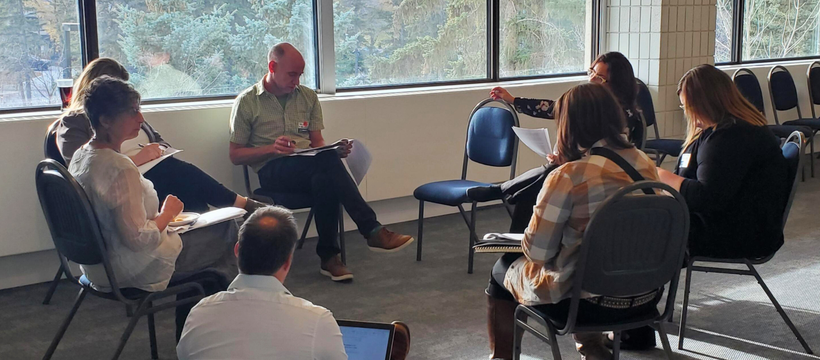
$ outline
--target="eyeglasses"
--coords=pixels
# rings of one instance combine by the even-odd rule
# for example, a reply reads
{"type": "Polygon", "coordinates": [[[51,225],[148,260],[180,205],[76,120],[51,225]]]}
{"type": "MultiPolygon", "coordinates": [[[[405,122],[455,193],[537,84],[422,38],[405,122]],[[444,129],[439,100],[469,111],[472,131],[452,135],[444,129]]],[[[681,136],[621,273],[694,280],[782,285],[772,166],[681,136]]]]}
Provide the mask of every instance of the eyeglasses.
{"type": "Polygon", "coordinates": [[[683,110],[685,110],[685,107],[682,103],[680,106],[679,104],[679,108],[683,110]]]}
{"type": "Polygon", "coordinates": [[[606,83],[607,81],[607,79],[600,75],[594,70],[591,68],[587,70],[587,74],[590,78],[591,79],[597,79],[602,83],[606,83]]]}

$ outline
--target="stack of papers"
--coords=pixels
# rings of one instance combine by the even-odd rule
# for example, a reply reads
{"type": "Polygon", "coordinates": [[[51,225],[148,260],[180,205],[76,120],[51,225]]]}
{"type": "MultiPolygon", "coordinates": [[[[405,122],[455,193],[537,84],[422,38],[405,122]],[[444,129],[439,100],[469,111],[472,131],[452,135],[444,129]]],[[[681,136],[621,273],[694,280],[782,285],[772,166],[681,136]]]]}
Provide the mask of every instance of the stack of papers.
{"type": "Polygon", "coordinates": [[[512,127],[513,130],[520,140],[529,148],[541,157],[546,158],[548,154],[552,154],[553,151],[549,136],[549,132],[547,128],[531,129],[516,127],[512,127]]]}
{"type": "Polygon", "coordinates": [[[187,225],[175,227],[169,227],[168,232],[175,232],[181,234],[193,230],[216,224],[230,220],[241,218],[248,212],[242,208],[232,207],[228,207],[207,212],[202,214],[192,223],[187,225]]]}

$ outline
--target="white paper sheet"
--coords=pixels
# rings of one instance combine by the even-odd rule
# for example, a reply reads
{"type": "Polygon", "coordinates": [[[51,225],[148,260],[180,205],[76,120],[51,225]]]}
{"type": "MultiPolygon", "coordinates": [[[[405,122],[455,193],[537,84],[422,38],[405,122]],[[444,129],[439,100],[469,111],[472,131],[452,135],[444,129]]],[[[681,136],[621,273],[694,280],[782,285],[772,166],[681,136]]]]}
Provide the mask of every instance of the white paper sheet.
{"type": "Polygon", "coordinates": [[[187,225],[175,227],[169,227],[169,231],[181,234],[196,229],[234,219],[240,218],[248,212],[242,208],[232,207],[228,207],[219,209],[218,209],[204,213],[199,216],[194,223],[187,225]]]}
{"type": "Polygon", "coordinates": [[[537,154],[543,158],[546,158],[548,154],[552,154],[552,147],[549,136],[549,132],[547,128],[534,129],[530,129],[517,127],[513,127],[513,130],[520,140],[528,147],[537,154]]]}
{"type": "Polygon", "coordinates": [[[341,145],[342,140],[352,141],[348,139],[341,139],[331,144],[316,148],[296,149],[293,153],[287,156],[314,156],[319,153],[326,151],[330,151],[331,150],[336,151],[341,145]]]}
{"type": "Polygon", "coordinates": [[[351,152],[346,159],[345,159],[349,170],[357,185],[360,185],[363,179],[367,173],[372,162],[372,155],[362,142],[354,139],[351,141],[352,145],[351,152]]]}
{"type": "Polygon", "coordinates": [[[138,166],[138,171],[139,170],[141,174],[144,174],[162,161],[182,151],[182,150],[171,148],[166,148],[163,153],[159,158],[152,160],[142,165],[138,166]]]}

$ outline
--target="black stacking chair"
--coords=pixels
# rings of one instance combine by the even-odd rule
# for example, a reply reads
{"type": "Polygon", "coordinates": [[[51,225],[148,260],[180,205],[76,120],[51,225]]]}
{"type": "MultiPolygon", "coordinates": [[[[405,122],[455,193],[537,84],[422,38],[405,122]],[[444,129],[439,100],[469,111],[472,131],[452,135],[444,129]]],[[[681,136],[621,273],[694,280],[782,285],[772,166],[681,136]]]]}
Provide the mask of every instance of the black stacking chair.
{"type": "Polygon", "coordinates": [[[820,105],[820,61],[815,61],[809,65],[807,72],[807,79],[808,91],[810,102],[810,107],[813,119],[820,119],[817,115],[815,110],[815,106],[820,105]]]}
{"type": "MultiPolygon", "coordinates": [[[[63,166],[54,160],[46,159],[39,163],[36,170],[35,179],[39,200],[63,268],[70,281],[81,288],[68,315],[59,329],[43,358],[50,359],[86,295],[90,294],[106,299],[120,302],[126,305],[126,312],[131,318],[112,358],[118,358],[140,317],[147,315],[152,359],[158,359],[154,321],[154,313],[182,305],[198,302],[204,295],[203,287],[198,282],[188,282],[157,292],[148,292],[133,288],[120,288],[111,267],[96,215],[85,192],[63,166]],[[96,290],[84,275],[78,278],[71,273],[69,262],[84,265],[98,265],[104,268],[111,287],[110,293],[96,290]],[[181,294],[195,294],[182,300],[167,301],[155,306],[154,302],[181,294]]],[[[227,280],[221,275],[214,274],[213,278],[201,277],[200,281],[217,281],[227,286],[227,280]]]]}
{"type": "MultiPolygon", "coordinates": [[[[820,120],[816,118],[804,118],[799,105],[799,100],[795,84],[791,75],[785,67],[778,65],[771,68],[768,75],[768,82],[771,101],[774,107],[773,111],[776,124],[781,125],[778,115],[778,111],[785,111],[797,108],[797,119],[783,122],[782,125],[796,125],[809,127],[813,131],[809,137],[811,149],[811,153],[814,154],[813,139],[820,130],[820,120]]],[[[815,177],[814,166],[814,159],[812,158],[810,162],[811,176],[815,177]]]]}
{"type": "MultiPolygon", "coordinates": [[[[755,106],[765,117],[765,109],[764,100],[761,88],[757,78],[751,70],[744,68],[736,70],[733,74],[732,79],[741,94],[755,106]]],[[[812,129],[806,126],[794,125],[768,125],[769,129],[778,137],[782,140],[787,138],[795,131],[799,131],[804,134],[804,139],[808,139],[810,146],[811,152],[809,156],[813,156],[814,152],[813,133],[812,129]]]]}
{"type": "MultiPolygon", "coordinates": [[[[685,337],[686,324],[688,309],[688,303],[691,284],[692,272],[708,272],[752,276],[756,279],[780,315],[808,354],[813,354],[813,352],[774,296],[757,271],[754,265],[764,264],[773,258],[774,254],[754,259],[719,259],[704,257],[690,257],[687,267],[682,312],[679,333],[679,339],[678,348],[682,350],[685,337]],[[748,269],[734,269],[716,266],[695,265],[696,262],[716,263],[721,265],[734,264],[745,265],[748,269]]],[[[803,163],[804,145],[801,132],[797,131],[790,136],[782,147],[783,154],[789,165],[789,171],[791,183],[791,189],[783,219],[783,227],[785,227],[795,194],[798,182],[797,173],[803,163]]]]}
{"type": "MultiPolygon", "coordinates": [[[[312,207],[313,203],[310,194],[276,192],[260,188],[251,191],[251,184],[247,165],[242,165],[246,194],[255,200],[272,205],[279,205],[292,210],[306,209],[310,208],[301,236],[297,243],[297,249],[301,249],[303,246],[314,215],[312,207]]],[[[346,264],[346,254],[344,234],[344,210],[342,205],[340,205],[338,224],[339,228],[339,239],[342,262],[346,264]]]]}
{"type": "MultiPolygon", "coordinates": [[[[66,167],[68,167],[58,148],[56,142],[56,129],[60,121],[59,119],[55,121],[48,127],[44,141],[44,155],[46,159],[51,159],[66,167]]],[[[42,303],[45,305],[49,304],[54,293],[63,276],[64,271],[61,263],[49,287],[49,289],[42,303]]]]}
{"type": "MultiPolygon", "coordinates": [[[[467,166],[470,161],[493,167],[510,167],[510,179],[514,179],[515,174],[518,150],[518,140],[511,127],[520,126],[516,111],[507,103],[499,100],[485,99],[478,103],[469,116],[467,134],[464,153],[461,178],[457,180],[448,180],[429,183],[420,186],[414,190],[414,197],[419,200],[419,209],[417,245],[417,261],[421,261],[422,253],[424,203],[429,202],[457,207],[469,229],[468,266],[468,273],[472,274],[474,253],[473,246],[477,240],[475,229],[476,219],[477,201],[467,196],[467,190],[473,187],[492,185],[488,183],[467,180],[467,166]],[[469,219],[464,208],[465,203],[472,204],[469,219]],[[493,103],[498,103],[504,107],[492,107],[487,105],[493,103]]],[[[484,200],[504,200],[500,198],[484,200]]]]}
{"type": "Polygon", "coordinates": [[[681,153],[684,141],[679,139],[661,139],[656,121],[656,117],[653,102],[648,87],[641,80],[636,78],[638,86],[637,102],[640,109],[643,121],[647,127],[653,127],[655,136],[654,139],[645,139],[643,151],[647,153],[655,156],[656,163],[659,167],[667,155],[678,157],[681,153]]]}
{"type": "Polygon", "coordinates": [[[658,182],[642,181],[624,187],[601,204],[592,216],[584,235],[574,277],[569,314],[567,318],[553,318],[539,310],[538,306],[519,305],[516,309],[514,354],[513,359],[519,359],[521,351],[521,328],[550,345],[554,359],[560,360],[561,356],[556,336],[579,332],[593,332],[614,331],[613,355],[615,360],[619,359],[621,331],[647,326],[651,326],[658,330],[666,354],[671,359],[671,350],[663,324],[671,318],[688,236],[689,213],[683,197],[669,186],[658,182]],[[624,297],[656,291],[660,292],[668,282],[669,286],[663,313],[656,311],[618,323],[606,322],[584,323],[576,321],[582,293],[586,292],[603,296],[624,297]],[[635,190],[656,189],[665,190],[673,195],[633,195],[635,190]],[[546,334],[528,323],[529,318],[547,329],[546,334]]]}

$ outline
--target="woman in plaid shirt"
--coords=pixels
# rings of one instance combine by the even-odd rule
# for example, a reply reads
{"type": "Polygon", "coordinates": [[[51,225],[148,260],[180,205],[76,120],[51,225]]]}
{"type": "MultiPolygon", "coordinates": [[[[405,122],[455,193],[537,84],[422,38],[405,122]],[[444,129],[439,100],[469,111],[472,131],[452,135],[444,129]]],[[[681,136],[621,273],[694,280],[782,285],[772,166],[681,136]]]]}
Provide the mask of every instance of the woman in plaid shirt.
{"type": "MultiPolygon", "coordinates": [[[[533,215],[526,230],[523,242],[524,254],[506,254],[494,266],[487,291],[488,297],[488,329],[493,359],[512,359],[514,309],[518,304],[541,305],[539,309],[554,316],[566,316],[575,268],[584,232],[591,216],[603,200],[634,181],[620,166],[602,156],[590,156],[587,151],[596,147],[605,147],[615,152],[630,164],[647,180],[658,180],[657,171],[653,161],[629,142],[623,131],[626,121],[620,106],[610,91],[602,85],[592,83],[577,86],[571,89],[556,102],[557,136],[557,163],[561,165],[549,174],[538,196],[533,215]]],[[[621,318],[634,316],[637,312],[654,311],[659,297],[644,304],[625,309],[617,309],[583,301],[579,310],[579,319],[590,318],[616,321],[621,318]]],[[[573,335],[583,359],[611,359],[611,353],[603,346],[603,336],[599,333],[578,333],[573,335]]],[[[589,299],[596,296],[588,293],[589,299]]]]}

